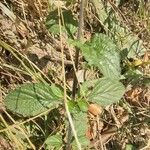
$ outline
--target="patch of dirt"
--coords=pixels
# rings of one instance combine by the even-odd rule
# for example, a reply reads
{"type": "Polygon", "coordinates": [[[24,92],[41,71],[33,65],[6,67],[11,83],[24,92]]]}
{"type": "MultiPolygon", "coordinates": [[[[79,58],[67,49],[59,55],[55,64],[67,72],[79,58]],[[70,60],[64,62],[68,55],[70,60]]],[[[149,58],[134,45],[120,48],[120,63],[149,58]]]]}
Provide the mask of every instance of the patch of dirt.
{"type": "Polygon", "coordinates": [[[0,149],[3,150],[13,150],[14,148],[7,140],[2,137],[0,137],[0,149]]]}
{"type": "MultiPolygon", "coordinates": [[[[47,1],[42,1],[42,4],[38,3],[35,3],[27,1],[16,1],[14,0],[10,2],[3,1],[1,4],[0,9],[1,7],[0,16],[0,21],[1,31],[0,29],[1,40],[5,41],[6,43],[10,45],[17,50],[17,51],[25,56],[35,64],[36,64],[38,68],[46,74],[50,71],[52,71],[58,74],[53,75],[55,76],[60,76],[61,72],[61,55],[59,41],[55,38],[50,36],[44,25],[45,23],[45,19],[48,11],[46,6],[48,6],[47,1]],[[10,10],[6,7],[12,8],[12,10],[10,10]]],[[[9,51],[1,49],[1,59],[3,60],[3,64],[10,64],[15,66],[13,67],[20,67],[20,61],[19,63],[13,55],[11,55],[9,51]]],[[[71,61],[65,61],[66,65],[72,65],[71,61]]],[[[5,72],[7,72],[7,68],[5,68],[5,72]]],[[[29,78],[25,78],[26,81],[29,78]]],[[[3,72],[3,76],[5,76],[4,74],[3,72]]]]}

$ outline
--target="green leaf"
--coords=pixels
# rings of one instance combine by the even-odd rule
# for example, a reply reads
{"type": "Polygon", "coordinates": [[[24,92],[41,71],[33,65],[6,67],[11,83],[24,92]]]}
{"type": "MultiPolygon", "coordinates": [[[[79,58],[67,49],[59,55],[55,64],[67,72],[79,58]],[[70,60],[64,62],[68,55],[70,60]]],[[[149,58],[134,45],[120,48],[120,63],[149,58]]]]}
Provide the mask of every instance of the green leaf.
{"type": "Polygon", "coordinates": [[[125,150],[135,150],[137,148],[133,145],[129,144],[127,144],[125,148],[125,150]]]}
{"type": "MultiPolygon", "coordinates": [[[[84,147],[86,149],[90,144],[88,139],[84,136],[79,136],[81,137],[78,137],[80,143],[83,149],[84,147]]],[[[78,150],[78,149],[77,145],[75,141],[73,141],[72,145],[72,149],[74,150],[78,150]]]]}
{"type": "Polygon", "coordinates": [[[58,96],[56,97],[61,97],[62,99],[63,95],[63,89],[59,88],[61,87],[57,88],[59,87],[54,84],[52,84],[51,87],[52,93],[56,93],[54,94],[58,96]]]}
{"type": "Polygon", "coordinates": [[[79,106],[78,106],[76,101],[72,100],[70,100],[70,102],[69,100],[67,104],[68,104],[69,111],[72,113],[76,113],[80,112],[80,110],[79,106]]]}
{"type": "Polygon", "coordinates": [[[109,12],[111,7],[106,7],[103,1],[102,0],[98,1],[100,0],[93,0],[92,2],[96,10],[96,14],[97,13],[99,18],[103,24],[105,23],[107,18],[108,18],[108,12],[109,12]]]}
{"type": "Polygon", "coordinates": [[[45,142],[46,146],[46,150],[53,149],[54,149],[54,148],[58,150],[62,148],[62,139],[61,135],[57,134],[56,135],[50,136],[47,138],[45,142]]]}
{"type": "MultiPolygon", "coordinates": [[[[116,39],[115,40],[120,49],[125,50],[123,49],[127,49],[128,53],[128,58],[135,58],[140,55],[141,57],[146,50],[141,40],[139,40],[138,36],[136,36],[126,28],[122,27],[122,22],[121,24],[120,20],[116,14],[117,13],[114,13],[113,9],[110,3],[105,3],[104,1],[100,0],[94,0],[92,1],[96,10],[98,16],[101,21],[102,25],[103,25],[106,32],[108,34],[111,32],[112,37],[116,39]]],[[[118,0],[116,2],[116,6],[123,2],[119,0],[118,0]]]]}
{"type": "Polygon", "coordinates": [[[77,100],[77,103],[81,111],[86,112],[87,112],[88,108],[88,105],[86,101],[82,99],[78,99],[80,100],[77,100]]]}
{"type": "Polygon", "coordinates": [[[56,107],[56,105],[61,103],[63,101],[59,101],[63,98],[63,93],[59,88],[54,85],[51,86],[47,84],[39,83],[32,83],[30,84],[25,84],[19,87],[12,91],[6,96],[5,100],[5,104],[7,108],[8,109],[15,113],[25,116],[34,116],[38,114],[47,110],[48,109],[56,107]]]}
{"type": "MultiPolygon", "coordinates": [[[[88,124],[87,113],[85,113],[81,111],[77,113],[75,113],[73,114],[73,118],[75,129],[76,130],[79,141],[82,147],[84,147],[88,145],[89,145],[89,141],[86,137],[86,132],[88,128],[88,124]]],[[[73,142],[73,146],[75,150],[77,147],[76,148],[76,143],[74,140],[73,142]]]]}
{"type": "Polygon", "coordinates": [[[98,34],[100,35],[96,35],[91,42],[86,45],[85,44],[81,46],[80,44],[79,46],[82,50],[83,54],[85,58],[91,66],[92,65],[93,65],[99,68],[105,77],[111,77],[109,78],[119,79],[120,77],[121,70],[120,65],[120,56],[117,50],[117,48],[116,46],[110,38],[103,34],[98,34]]]}
{"type": "MultiPolygon", "coordinates": [[[[63,19],[64,19],[62,22],[63,27],[62,25],[61,29],[62,27],[62,32],[65,33],[67,33],[69,37],[73,38],[73,35],[77,30],[78,23],[77,20],[75,20],[73,16],[71,11],[69,10],[63,10],[62,15],[63,15],[63,19]]],[[[50,12],[48,17],[47,18],[46,22],[46,26],[50,32],[56,34],[60,32],[59,21],[58,11],[56,10],[50,12]]]]}
{"type": "Polygon", "coordinates": [[[98,103],[99,104],[103,106],[105,106],[111,104],[120,100],[123,95],[125,91],[124,86],[119,81],[108,78],[101,78],[96,80],[90,81],[88,81],[83,84],[83,88],[81,87],[82,90],[81,95],[84,93],[84,94],[86,93],[90,93],[87,95],[83,95],[86,96],[89,101],[98,103]],[[93,83],[93,84],[90,83],[94,82],[93,83]]]}
{"type": "Polygon", "coordinates": [[[94,87],[96,83],[99,79],[94,79],[96,80],[92,80],[86,81],[82,84],[80,88],[80,92],[78,93],[80,93],[80,97],[86,97],[90,94],[94,87]]]}
{"type": "Polygon", "coordinates": [[[72,100],[68,101],[68,104],[67,102],[69,109],[70,112],[75,114],[81,112],[79,111],[86,112],[87,112],[88,108],[88,105],[86,101],[87,100],[79,99],[76,101],[72,100]]]}
{"type": "Polygon", "coordinates": [[[77,132],[77,135],[80,136],[85,136],[85,135],[87,129],[86,128],[88,122],[87,117],[87,113],[85,113],[81,111],[77,113],[73,113],[73,116],[75,128],[77,132]]]}
{"type": "Polygon", "coordinates": [[[144,82],[147,88],[148,87],[150,90],[150,78],[148,78],[144,80],[144,82]]]}

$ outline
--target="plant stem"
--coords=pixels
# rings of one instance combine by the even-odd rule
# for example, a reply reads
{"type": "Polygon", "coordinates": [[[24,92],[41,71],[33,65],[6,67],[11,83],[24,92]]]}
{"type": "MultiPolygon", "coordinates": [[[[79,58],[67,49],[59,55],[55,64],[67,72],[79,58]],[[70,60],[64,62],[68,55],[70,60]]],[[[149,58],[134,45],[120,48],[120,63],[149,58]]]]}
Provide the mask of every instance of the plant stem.
{"type": "MultiPolygon", "coordinates": [[[[76,92],[78,81],[76,75],[76,73],[75,73],[78,69],[79,57],[79,48],[76,48],[75,59],[75,68],[74,73],[73,80],[72,95],[72,99],[75,100],[76,92]]],[[[82,31],[84,24],[84,16],[83,18],[84,12],[84,0],[81,0],[80,5],[79,20],[78,27],[77,40],[81,40],[82,36],[82,31]]],[[[69,122],[68,131],[67,142],[66,146],[66,150],[72,149],[71,148],[70,144],[71,142],[72,136],[71,129],[72,131],[71,125],[69,122]]]]}
{"type": "MultiPolygon", "coordinates": [[[[84,0],[81,0],[80,5],[79,21],[78,28],[77,40],[81,40],[82,36],[82,32],[84,24],[84,0]]],[[[77,86],[77,81],[78,83],[75,71],[74,72],[73,86],[72,91],[72,98],[75,99],[76,92],[77,86]]],[[[76,72],[78,70],[79,56],[79,48],[76,48],[75,59],[75,66],[76,72]]]]}
{"type": "MultiPolygon", "coordinates": [[[[72,132],[75,139],[77,146],[78,149],[81,150],[81,145],[77,136],[77,134],[74,126],[72,117],[68,107],[67,101],[66,84],[65,72],[64,61],[64,51],[62,45],[61,26],[61,22],[59,18],[60,35],[60,40],[61,38],[60,43],[61,50],[62,60],[62,73],[64,76],[63,75],[64,80],[63,78],[64,86],[64,101],[66,112],[68,119],[69,123],[68,132],[67,143],[65,147],[66,150],[70,150],[71,146],[70,144],[71,142],[72,136],[72,132]]],[[[81,35],[83,23],[83,7],[82,9],[84,2],[83,4],[83,0],[81,0],[80,9],[81,9],[80,11],[79,26],[78,33],[78,37],[77,35],[78,40],[80,39],[82,34],[81,35]]],[[[78,64],[79,50],[79,48],[76,52],[75,57],[75,65],[76,67],[74,68],[77,68],[78,64]]],[[[61,14],[60,8],[58,6],[58,13],[60,19],[61,14]]],[[[75,80],[73,81],[77,81],[76,82],[78,81],[74,78],[75,80]]],[[[77,82],[76,85],[77,87],[77,82]]],[[[73,93],[72,96],[73,98],[73,93]]]]}

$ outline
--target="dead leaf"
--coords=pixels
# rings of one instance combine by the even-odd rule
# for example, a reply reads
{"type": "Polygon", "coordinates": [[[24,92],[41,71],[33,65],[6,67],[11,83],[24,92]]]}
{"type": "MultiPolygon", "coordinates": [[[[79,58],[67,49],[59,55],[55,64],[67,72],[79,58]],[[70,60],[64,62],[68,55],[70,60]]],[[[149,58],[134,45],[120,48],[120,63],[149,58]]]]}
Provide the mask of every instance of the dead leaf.
{"type": "Polygon", "coordinates": [[[18,33],[22,36],[22,38],[28,37],[29,33],[28,30],[22,22],[20,22],[20,23],[16,25],[16,29],[18,33]]]}
{"type": "Polygon", "coordinates": [[[103,108],[97,104],[90,104],[88,108],[88,112],[89,112],[95,116],[100,115],[102,114],[103,110],[103,108]]]}

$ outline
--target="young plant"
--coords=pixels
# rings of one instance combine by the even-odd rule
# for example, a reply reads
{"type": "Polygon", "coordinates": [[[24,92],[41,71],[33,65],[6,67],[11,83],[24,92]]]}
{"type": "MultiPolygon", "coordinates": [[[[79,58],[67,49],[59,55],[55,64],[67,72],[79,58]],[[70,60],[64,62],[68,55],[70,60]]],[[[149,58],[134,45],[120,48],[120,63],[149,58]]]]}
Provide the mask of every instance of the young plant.
{"type": "MultiPolygon", "coordinates": [[[[68,100],[69,110],[72,114],[74,119],[75,128],[82,146],[83,147],[87,146],[88,144],[85,134],[87,127],[87,103],[97,103],[102,106],[106,106],[118,101],[119,101],[124,93],[124,88],[123,84],[119,81],[121,76],[120,61],[120,56],[116,46],[115,45],[112,40],[105,35],[99,34],[94,37],[92,41],[85,44],[84,45],[80,43],[76,43],[78,47],[82,50],[82,53],[89,65],[92,65],[98,68],[102,72],[104,77],[95,80],[87,81],[83,83],[79,90],[79,101],[75,102],[68,100]],[[85,120],[83,124],[82,123],[83,127],[79,128],[79,124],[81,124],[81,120],[85,120]]],[[[63,104],[63,89],[53,84],[52,85],[40,83],[27,83],[29,84],[24,84],[12,91],[8,93],[5,99],[5,104],[8,110],[9,110],[16,114],[21,115],[24,117],[29,117],[38,115],[44,111],[51,110],[63,104]]],[[[60,141],[60,135],[56,134],[58,135],[49,136],[45,142],[46,144],[50,143],[52,144],[56,138],[59,143],[60,141]]],[[[57,145],[61,145],[60,143],[57,145]]]]}

